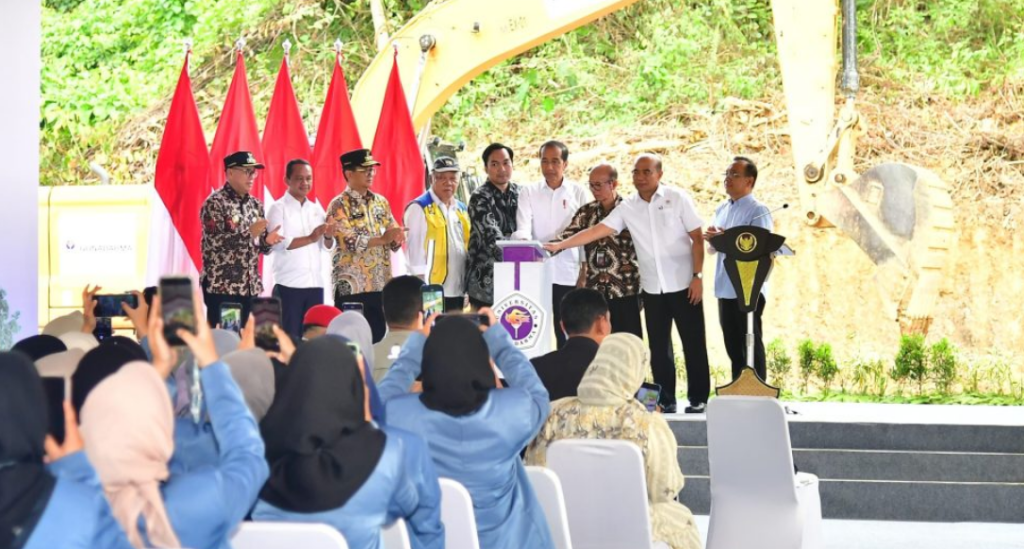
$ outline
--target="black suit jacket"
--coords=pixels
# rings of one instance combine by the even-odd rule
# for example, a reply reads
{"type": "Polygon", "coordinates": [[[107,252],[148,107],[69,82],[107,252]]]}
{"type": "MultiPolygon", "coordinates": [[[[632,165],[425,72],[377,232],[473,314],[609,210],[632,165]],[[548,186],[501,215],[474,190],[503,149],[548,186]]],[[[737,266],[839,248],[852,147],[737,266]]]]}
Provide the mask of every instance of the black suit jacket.
{"type": "Polygon", "coordinates": [[[585,372],[595,356],[599,346],[592,338],[581,336],[575,336],[569,338],[560,350],[554,351],[545,355],[531,359],[539,377],[549,393],[551,401],[563,398],[576,396],[579,384],[585,372]]]}

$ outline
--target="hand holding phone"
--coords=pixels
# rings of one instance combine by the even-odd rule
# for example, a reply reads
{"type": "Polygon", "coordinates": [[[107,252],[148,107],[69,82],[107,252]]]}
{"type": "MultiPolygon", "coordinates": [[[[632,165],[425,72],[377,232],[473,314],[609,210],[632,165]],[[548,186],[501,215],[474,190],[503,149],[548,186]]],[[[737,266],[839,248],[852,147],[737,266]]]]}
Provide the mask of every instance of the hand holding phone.
{"type": "Polygon", "coordinates": [[[661,386],[658,384],[644,382],[639,390],[634,397],[644,405],[649,412],[653,412],[657,410],[659,399],[660,401],[661,386]]]}
{"type": "Polygon", "coordinates": [[[165,277],[160,280],[160,288],[159,292],[163,325],[163,335],[169,345],[176,346],[184,345],[184,341],[176,334],[179,329],[184,329],[193,334],[197,334],[197,317],[195,313],[195,305],[193,301],[193,291],[191,278],[185,277],[165,277]]]}
{"type": "Polygon", "coordinates": [[[220,327],[225,330],[241,333],[241,327],[242,305],[238,303],[222,303],[220,307],[220,327]]]}
{"type": "Polygon", "coordinates": [[[343,312],[352,311],[356,312],[360,314],[364,314],[364,305],[359,302],[342,302],[340,309],[343,312]]]}
{"type": "Polygon", "coordinates": [[[94,314],[98,317],[108,317],[127,316],[122,304],[127,304],[128,307],[132,309],[138,308],[138,295],[131,293],[125,293],[123,294],[103,294],[95,296],[96,305],[94,314]]]}

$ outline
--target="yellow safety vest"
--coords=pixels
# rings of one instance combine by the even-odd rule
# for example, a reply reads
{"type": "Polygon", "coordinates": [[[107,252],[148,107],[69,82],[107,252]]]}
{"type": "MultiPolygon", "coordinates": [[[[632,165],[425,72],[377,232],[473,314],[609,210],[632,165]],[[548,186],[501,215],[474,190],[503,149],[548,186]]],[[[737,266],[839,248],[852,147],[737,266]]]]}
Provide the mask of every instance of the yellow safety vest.
{"type": "MultiPolygon", "coordinates": [[[[434,241],[432,263],[428,279],[429,284],[443,284],[447,277],[448,249],[447,221],[443,211],[438,204],[434,203],[433,198],[429,192],[413,201],[422,207],[427,225],[424,248],[430,250],[429,242],[434,241]]],[[[466,206],[456,199],[454,209],[455,213],[462,225],[464,243],[468,245],[470,234],[470,223],[466,206]]]]}

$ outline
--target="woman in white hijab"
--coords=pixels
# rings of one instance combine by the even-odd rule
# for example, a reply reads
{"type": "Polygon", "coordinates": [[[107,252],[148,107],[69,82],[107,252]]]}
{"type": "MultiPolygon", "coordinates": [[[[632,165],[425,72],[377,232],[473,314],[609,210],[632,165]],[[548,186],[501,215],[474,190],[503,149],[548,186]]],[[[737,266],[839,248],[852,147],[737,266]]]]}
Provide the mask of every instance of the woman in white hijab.
{"type": "Polygon", "coordinates": [[[649,412],[634,396],[643,383],[650,360],[648,348],[641,339],[629,333],[618,333],[605,338],[579,385],[578,396],[558,400],[553,403],[550,415],[536,438],[529,446],[526,453],[526,464],[545,466],[547,446],[560,439],[613,439],[631,441],[641,449],[644,459],[653,535],[654,539],[668,544],[674,549],[701,549],[700,538],[691,511],[675,499],[684,486],[684,478],[677,459],[677,442],[667,423],[660,414],[649,412]]]}

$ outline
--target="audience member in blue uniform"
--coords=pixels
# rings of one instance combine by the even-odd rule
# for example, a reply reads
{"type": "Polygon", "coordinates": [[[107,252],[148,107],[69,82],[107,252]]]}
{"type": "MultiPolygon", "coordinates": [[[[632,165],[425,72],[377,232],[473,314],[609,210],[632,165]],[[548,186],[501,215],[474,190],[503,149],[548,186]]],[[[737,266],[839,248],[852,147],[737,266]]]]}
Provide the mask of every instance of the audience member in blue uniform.
{"type": "MultiPolygon", "coordinates": [[[[188,345],[199,368],[206,404],[219,444],[219,460],[216,467],[207,467],[185,474],[170,474],[167,465],[173,451],[174,416],[162,375],[166,375],[175,361],[174,353],[162,336],[163,323],[155,310],[149,332],[154,361],[152,366],[142,362],[129,363],[95,387],[85,401],[81,421],[85,449],[101,480],[114,514],[133,546],[186,547],[197,549],[228,549],[229,536],[251,507],[268,475],[263,445],[255,422],[225,364],[218,360],[212,334],[205,323],[199,323],[197,336],[179,329],[178,334],[188,345]]],[[[197,305],[196,318],[203,318],[197,305]]]]}
{"type": "Polygon", "coordinates": [[[429,549],[443,549],[444,531],[440,519],[440,489],[430,458],[416,436],[378,429],[370,420],[363,366],[340,337],[321,337],[307,342],[298,348],[288,364],[289,373],[278,388],[272,407],[261,424],[271,475],[253,512],[254,520],[326,523],[341,531],[351,547],[370,549],[382,547],[381,528],[398,518],[405,518],[414,546],[429,549]]]}
{"type": "MultiPolygon", "coordinates": [[[[362,314],[350,311],[334,318],[330,323],[327,330],[327,336],[339,336],[359,346],[362,359],[367,371],[372,373],[374,365],[374,358],[372,330],[369,323],[362,314]]],[[[374,421],[381,425],[386,425],[386,414],[383,402],[379,395],[377,387],[371,374],[366,380],[369,393],[371,414],[374,421]]]]}
{"type": "Polygon", "coordinates": [[[486,330],[459,316],[445,317],[431,329],[435,316],[427,319],[426,326],[409,338],[398,358],[379,385],[392,425],[422,435],[427,442],[439,475],[462,482],[472,496],[481,548],[491,549],[548,549],[554,547],[545,518],[520,459],[520,452],[534,437],[548,416],[550,406],[548,394],[526,356],[515,348],[509,335],[496,321],[488,308],[479,311],[489,316],[491,327],[486,330]],[[491,357],[504,374],[511,387],[499,390],[491,357]],[[405,394],[422,371],[422,394],[405,394]]]}
{"type": "Polygon", "coordinates": [[[83,452],[72,408],[65,403],[65,417],[68,423],[64,442],[60,446],[52,438],[46,441],[48,420],[45,396],[40,378],[32,362],[20,353],[0,353],[0,547],[16,549],[83,549],[128,548],[128,542],[118,524],[113,520],[108,503],[83,452]],[[63,475],[44,466],[44,446],[46,455],[53,463],[53,469],[74,462],[84,478],[63,475]],[[97,538],[102,531],[108,535],[105,543],[97,538]]]}

